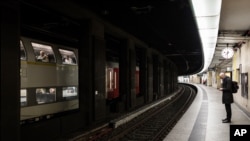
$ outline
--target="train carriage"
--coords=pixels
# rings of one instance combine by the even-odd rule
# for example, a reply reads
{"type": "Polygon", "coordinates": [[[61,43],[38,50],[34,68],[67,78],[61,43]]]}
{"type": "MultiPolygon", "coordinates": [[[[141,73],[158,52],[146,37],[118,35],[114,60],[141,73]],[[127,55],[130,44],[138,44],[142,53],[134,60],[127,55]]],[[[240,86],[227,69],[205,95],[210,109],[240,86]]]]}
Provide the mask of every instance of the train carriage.
{"type": "Polygon", "coordinates": [[[58,113],[67,111],[77,109],[79,108],[78,91],[78,50],[74,48],[45,42],[24,37],[21,37],[20,42],[20,65],[21,67],[20,71],[21,85],[20,96],[21,110],[20,119],[24,124],[26,120],[33,121],[37,121],[41,119],[48,118],[58,113]]]}
{"type": "MultiPolygon", "coordinates": [[[[119,97],[119,79],[119,63],[117,62],[107,62],[106,67],[106,99],[109,100],[113,100],[119,97]]],[[[136,66],[135,75],[135,84],[136,94],[138,97],[140,93],[139,75],[139,71],[140,71],[138,66],[136,66]]]]}

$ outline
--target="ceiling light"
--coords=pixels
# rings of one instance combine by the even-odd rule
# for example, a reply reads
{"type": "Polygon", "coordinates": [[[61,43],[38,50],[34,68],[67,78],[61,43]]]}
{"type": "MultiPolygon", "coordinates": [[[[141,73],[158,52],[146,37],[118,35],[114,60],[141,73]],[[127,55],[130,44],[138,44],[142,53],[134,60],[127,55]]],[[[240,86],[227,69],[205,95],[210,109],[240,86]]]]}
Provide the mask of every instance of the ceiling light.
{"type": "Polygon", "coordinates": [[[191,0],[193,8],[194,16],[195,14],[196,21],[198,28],[204,54],[204,64],[203,68],[200,73],[206,71],[211,63],[214,53],[216,45],[218,34],[219,22],[220,16],[221,4],[222,0],[191,0]]]}

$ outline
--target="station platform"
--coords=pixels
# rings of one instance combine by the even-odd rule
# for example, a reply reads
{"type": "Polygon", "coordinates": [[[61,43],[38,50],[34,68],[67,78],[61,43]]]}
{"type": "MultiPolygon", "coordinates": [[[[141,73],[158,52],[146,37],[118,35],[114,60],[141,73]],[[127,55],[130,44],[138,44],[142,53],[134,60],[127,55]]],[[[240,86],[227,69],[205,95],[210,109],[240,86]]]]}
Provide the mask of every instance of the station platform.
{"type": "Polygon", "coordinates": [[[212,87],[210,87],[200,84],[194,84],[198,87],[198,92],[196,97],[194,101],[186,112],[183,116],[177,123],[171,131],[165,138],[164,141],[230,141],[230,125],[250,125],[250,116],[245,113],[234,103],[231,105],[232,111],[232,116],[231,123],[222,123],[222,118],[223,120],[226,116],[225,106],[222,102],[222,92],[212,87]]]}

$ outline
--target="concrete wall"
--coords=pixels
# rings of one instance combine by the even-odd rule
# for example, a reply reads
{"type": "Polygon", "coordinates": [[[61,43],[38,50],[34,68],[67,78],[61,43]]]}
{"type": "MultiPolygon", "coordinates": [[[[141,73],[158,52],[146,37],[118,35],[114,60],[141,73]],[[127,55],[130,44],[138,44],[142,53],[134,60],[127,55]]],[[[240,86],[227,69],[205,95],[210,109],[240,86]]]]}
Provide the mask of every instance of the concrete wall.
{"type": "Polygon", "coordinates": [[[201,77],[197,75],[191,75],[190,78],[190,83],[195,83],[200,84],[201,82],[201,77]]]}
{"type": "Polygon", "coordinates": [[[247,39],[240,49],[237,49],[237,51],[235,51],[235,54],[233,60],[233,74],[232,78],[239,83],[239,89],[237,94],[234,94],[234,98],[235,102],[239,104],[241,107],[249,112],[250,112],[250,104],[249,91],[250,93],[249,84],[249,80],[246,89],[247,87],[248,94],[248,98],[242,96],[242,91],[241,74],[244,73],[248,73],[249,76],[250,72],[250,62],[249,64],[250,56],[249,57],[250,49],[250,41],[248,40],[247,39]]]}

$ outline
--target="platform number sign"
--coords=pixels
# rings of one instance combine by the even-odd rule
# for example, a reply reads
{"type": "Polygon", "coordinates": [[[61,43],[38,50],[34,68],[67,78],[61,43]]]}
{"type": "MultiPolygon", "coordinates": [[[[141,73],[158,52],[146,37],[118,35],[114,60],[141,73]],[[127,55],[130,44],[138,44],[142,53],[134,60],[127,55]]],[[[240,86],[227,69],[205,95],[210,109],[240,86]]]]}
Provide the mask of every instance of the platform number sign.
{"type": "Polygon", "coordinates": [[[249,141],[250,135],[250,125],[230,125],[230,141],[249,141]]]}

